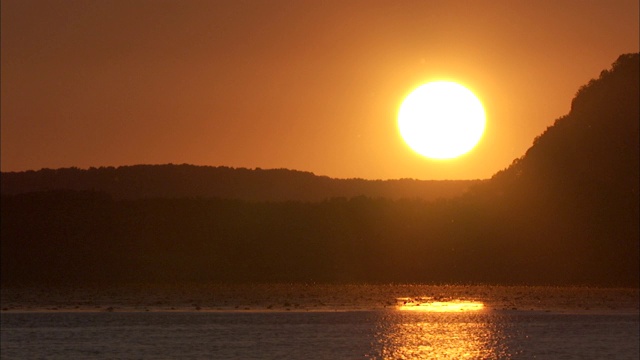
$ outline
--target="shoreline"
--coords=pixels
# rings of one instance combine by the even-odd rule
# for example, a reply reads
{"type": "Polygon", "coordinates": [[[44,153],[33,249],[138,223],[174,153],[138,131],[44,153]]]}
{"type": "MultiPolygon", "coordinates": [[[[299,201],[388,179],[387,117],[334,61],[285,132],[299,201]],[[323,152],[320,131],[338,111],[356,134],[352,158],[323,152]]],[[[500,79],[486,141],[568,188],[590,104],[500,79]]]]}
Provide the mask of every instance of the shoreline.
{"type": "Polygon", "coordinates": [[[482,312],[493,312],[530,311],[555,313],[614,314],[640,314],[640,289],[619,288],[457,285],[389,284],[384,285],[362,284],[262,284],[240,285],[206,284],[173,285],[159,284],[131,284],[111,287],[3,287],[0,298],[0,312],[5,313],[32,312],[76,312],[80,313],[117,312],[230,312],[238,313],[257,312],[319,312],[392,310],[402,304],[402,300],[415,299],[420,302],[473,301],[483,303],[482,312]]]}

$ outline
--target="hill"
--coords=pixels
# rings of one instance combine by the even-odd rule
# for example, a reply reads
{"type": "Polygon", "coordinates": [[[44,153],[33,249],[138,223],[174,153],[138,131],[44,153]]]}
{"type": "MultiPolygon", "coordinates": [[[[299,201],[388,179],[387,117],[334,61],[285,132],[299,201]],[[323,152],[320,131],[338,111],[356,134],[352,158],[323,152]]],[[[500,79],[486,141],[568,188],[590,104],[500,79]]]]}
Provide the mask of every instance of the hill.
{"type": "Polygon", "coordinates": [[[548,276],[571,277],[585,281],[599,279],[633,279],[631,283],[638,284],[640,229],[639,194],[640,174],[639,87],[640,58],[638,53],[621,55],[613,64],[611,69],[602,71],[598,78],[581,87],[573,100],[570,113],[560,118],[542,134],[534,140],[532,145],[522,157],[517,159],[506,169],[496,174],[488,181],[474,187],[466,200],[480,202],[484,208],[489,209],[487,223],[501,224],[501,251],[514,260],[504,270],[513,273],[532,267],[543,270],[548,276]]]}
{"type": "Polygon", "coordinates": [[[408,179],[388,180],[334,179],[324,176],[317,176],[312,173],[283,169],[255,169],[167,164],[169,165],[139,165],[133,166],[92,168],[85,170],[76,168],[52,169],[44,169],[37,171],[15,172],[5,172],[1,174],[1,194],[12,195],[31,192],[54,190],[67,190],[104,192],[116,199],[205,197],[211,197],[252,201],[321,201],[329,198],[362,196],[391,198],[389,199],[414,198],[429,200],[459,196],[480,180],[431,181],[408,179]]]}
{"type": "Polygon", "coordinates": [[[602,71],[600,77],[581,87],[573,100],[570,113],[560,118],[542,134],[534,139],[533,144],[522,157],[518,158],[506,169],[495,174],[490,181],[481,186],[522,198],[528,197],[527,193],[535,193],[538,198],[551,198],[572,204],[583,199],[596,202],[595,194],[605,194],[610,204],[621,197],[636,200],[639,194],[639,140],[639,92],[638,88],[640,63],[638,54],[626,54],[620,56],[613,64],[611,69],[602,71]]]}
{"type": "MultiPolygon", "coordinates": [[[[91,174],[113,174],[131,170],[137,175],[124,180],[138,196],[109,196],[106,192],[86,191],[88,182],[67,185],[67,190],[32,192],[2,196],[1,253],[2,285],[78,283],[172,282],[383,282],[484,283],[540,285],[559,284],[638,287],[640,279],[639,144],[640,54],[621,55],[611,68],[577,91],[570,113],[561,118],[540,135],[525,154],[489,180],[476,183],[462,196],[436,201],[360,196],[327,197],[320,201],[279,201],[261,202],[213,197],[167,197],[181,181],[206,188],[210,183],[190,183],[191,173],[203,170],[188,166],[135,167],[118,169],[60,170],[64,173],[77,173],[80,180],[91,174]],[[158,170],[186,172],[169,182],[158,170]],[[155,187],[166,184],[150,196],[144,185],[155,187]]],[[[316,178],[311,174],[276,170],[265,173],[275,179],[274,189],[282,189],[282,180],[301,194],[320,188],[289,179],[299,177],[332,185],[334,180],[316,178]]],[[[238,177],[226,179],[233,194],[251,193],[238,177]]],[[[264,180],[263,170],[211,169],[227,174],[252,174],[264,180]]],[[[46,170],[27,174],[45,177],[58,171],[46,170]]],[[[115,184],[122,180],[105,177],[115,184]]]]}

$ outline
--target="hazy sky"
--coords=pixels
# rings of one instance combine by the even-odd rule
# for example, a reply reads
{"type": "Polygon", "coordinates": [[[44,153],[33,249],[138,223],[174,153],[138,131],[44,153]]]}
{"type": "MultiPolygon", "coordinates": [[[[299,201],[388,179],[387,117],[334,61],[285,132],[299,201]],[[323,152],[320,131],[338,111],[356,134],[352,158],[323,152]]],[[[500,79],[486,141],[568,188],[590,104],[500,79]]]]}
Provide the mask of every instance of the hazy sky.
{"type": "Polygon", "coordinates": [[[608,67],[621,53],[639,52],[639,9],[637,0],[516,1],[512,0],[462,1],[288,0],[171,1],[151,0],[1,0],[1,170],[6,171],[77,166],[82,168],[139,164],[189,163],[201,165],[297,169],[333,177],[447,179],[487,178],[523,154],[537,135],[570,110],[570,102],[579,87],[608,67]],[[428,160],[409,149],[400,138],[395,118],[402,99],[414,88],[430,80],[454,80],[473,90],[484,104],[487,115],[486,133],[477,148],[461,158],[449,161],[428,160]]]}

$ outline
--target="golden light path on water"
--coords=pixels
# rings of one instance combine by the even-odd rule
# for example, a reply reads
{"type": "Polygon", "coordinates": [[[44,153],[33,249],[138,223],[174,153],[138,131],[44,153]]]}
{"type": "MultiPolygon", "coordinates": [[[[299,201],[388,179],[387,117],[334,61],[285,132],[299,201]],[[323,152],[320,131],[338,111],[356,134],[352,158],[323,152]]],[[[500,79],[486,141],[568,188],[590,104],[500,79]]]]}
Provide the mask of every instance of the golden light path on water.
{"type": "Polygon", "coordinates": [[[430,297],[415,298],[417,299],[405,298],[398,298],[397,301],[403,303],[397,306],[397,309],[403,311],[437,312],[450,312],[473,311],[483,310],[484,304],[478,301],[460,300],[449,300],[443,301],[435,300],[430,297]]]}
{"type": "Polygon", "coordinates": [[[500,337],[494,324],[489,322],[487,314],[483,313],[484,306],[483,302],[455,299],[435,299],[428,297],[420,298],[398,298],[394,313],[395,319],[382,331],[380,339],[382,343],[381,356],[385,359],[496,359],[505,357],[505,351],[498,346],[500,337]]]}

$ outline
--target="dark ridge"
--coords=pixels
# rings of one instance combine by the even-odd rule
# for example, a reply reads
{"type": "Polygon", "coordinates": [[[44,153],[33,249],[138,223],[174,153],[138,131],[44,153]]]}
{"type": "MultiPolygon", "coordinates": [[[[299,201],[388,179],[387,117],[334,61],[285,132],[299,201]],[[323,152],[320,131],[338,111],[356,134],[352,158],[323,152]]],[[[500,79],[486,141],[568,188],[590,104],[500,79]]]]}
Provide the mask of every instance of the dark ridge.
{"type": "Polygon", "coordinates": [[[179,283],[184,282],[372,282],[475,283],[543,285],[583,285],[639,287],[640,276],[639,146],[640,54],[627,54],[578,91],[570,113],[559,119],[538,137],[525,155],[487,181],[477,183],[463,196],[437,201],[425,201],[413,195],[397,201],[366,192],[361,188],[391,183],[343,180],[358,191],[331,198],[333,186],[341,181],[285,170],[256,170],[178,166],[146,166],[82,170],[68,169],[2,175],[1,238],[2,286],[147,282],[179,283]],[[212,183],[205,177],[189,183],[201,171],[216,173],[216,184],[225,184],[226,193],[238,198],[192,197],[205,193],[212,183]],[[327,200],[255,202],[241,199],[282,199],[283,181],[299,199],[310,191],[320,192],[327,200]],[[5,180],[12,177],[12,189],[45,190],[35,185],[60,189],[5,196],[5,180]],[[124,181],[127,192],[111,193],[124,181]],[[243,176],[259,178],[262,185],[254,185],[243,176]],[[87,181],[90,175],[102,180],[87,181]]]}
{"type": "Polygon", "coordinates": [[[502,224],[499,237],[514,258],[507,271],[516,271],[532,265],[543,270],[551,276],[570,277],[584,281],[627,279],[627,283],[639,287],[640,251],[640,206],[639,195],[640,173],[640,53],[621,55],[613,64],[611,69],[602,71],[598,79],[594,79],[579,89],[573,101],[570,113],[560,118],[542,134],[534,139],[533,144],[522,157],[484,183],[475,185],[467,196],[467,201],[481,202],[492,218],[489,222],[502,224]]]}
{"type": "Polygon", "coordinates": [[[133,166],[92,168],[85,170],[76,168],[44,169],[37,171],[15,172],[5,172],[1,174],[1,194],[12,195],[30,192],[55,190],[97,191],[106,193],[117,199],[204,197],[239,199],[249,201],[321,201],[329,198],[363,196],[397,199],[404,198],[417,198],[429,200],[459,196],[480,180],[438,181],[428,181],[408,179],[390,180],[334,179],[324,176],[317,176],[312,173],[283,169],[255,169],[166,164],[168,165],[137,165],[133,166]]]}

